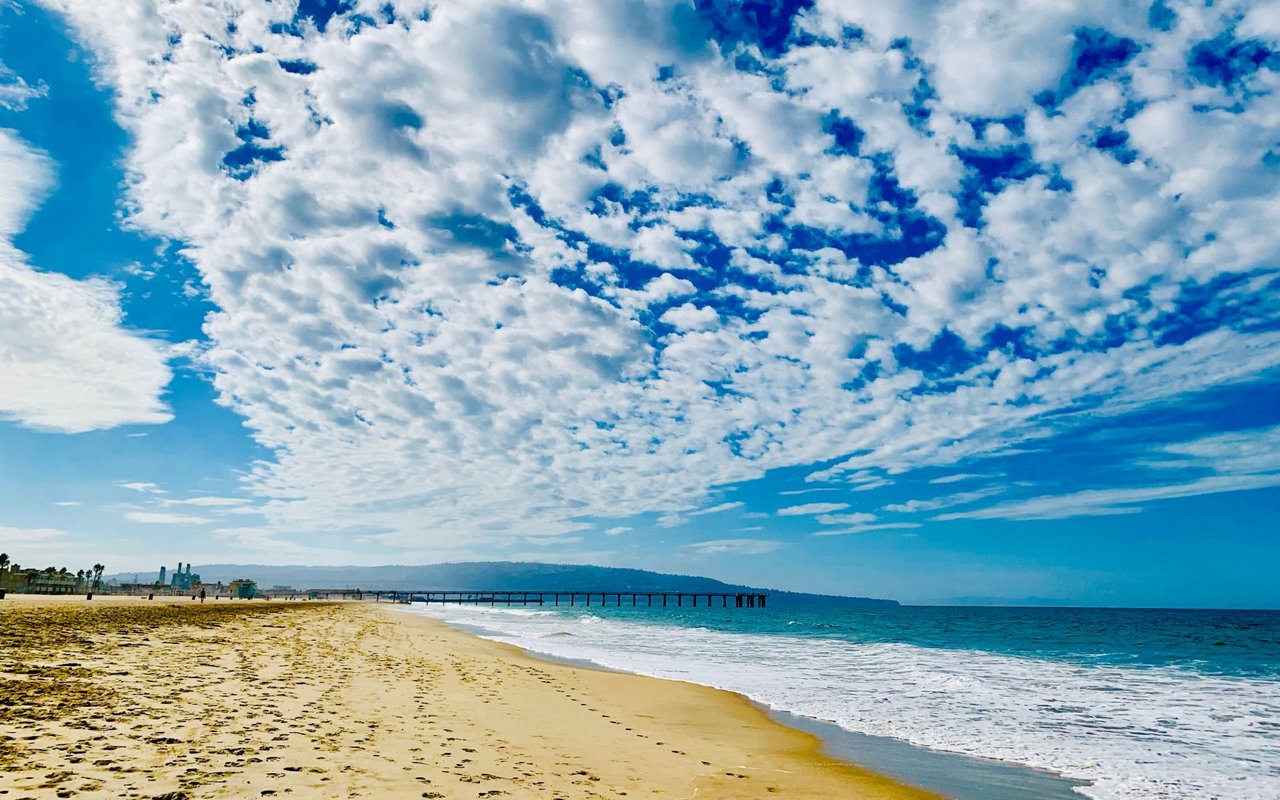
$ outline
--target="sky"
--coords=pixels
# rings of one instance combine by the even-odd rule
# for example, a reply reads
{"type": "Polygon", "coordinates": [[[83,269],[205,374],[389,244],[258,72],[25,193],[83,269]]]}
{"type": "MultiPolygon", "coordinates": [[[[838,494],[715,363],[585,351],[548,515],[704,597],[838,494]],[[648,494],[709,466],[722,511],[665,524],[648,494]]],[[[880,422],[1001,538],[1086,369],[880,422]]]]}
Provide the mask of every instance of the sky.
{"type": "Polygon", "coordinates": [[[163,563],[395,564],[484,559],[590,563],[705,575],[769,587],[936,602],[1063,602],[1094,605],[1280,607],[1280,167],[1280,3],[723,1],[179,0],[0,2],[0,549],[25,566],[93,564],[151,574],[163,563]]]}

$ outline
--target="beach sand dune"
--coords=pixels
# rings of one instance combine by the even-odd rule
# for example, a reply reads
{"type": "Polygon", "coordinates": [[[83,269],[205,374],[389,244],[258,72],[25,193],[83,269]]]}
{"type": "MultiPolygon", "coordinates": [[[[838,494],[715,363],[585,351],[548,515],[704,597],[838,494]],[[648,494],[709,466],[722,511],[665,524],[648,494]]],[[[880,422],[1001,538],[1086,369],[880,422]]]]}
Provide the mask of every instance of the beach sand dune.
{"type": "Polygon", "coordinates": [[[390,606],[362,603],[98,602],[10,602],[0,604],[0,798],[217,798],[221,797],[374,798],[707,798],[900,799],[931,796],[823,756],[814,738],[775,724],[743,698],[703,687],[549,663],[390,606]]]}

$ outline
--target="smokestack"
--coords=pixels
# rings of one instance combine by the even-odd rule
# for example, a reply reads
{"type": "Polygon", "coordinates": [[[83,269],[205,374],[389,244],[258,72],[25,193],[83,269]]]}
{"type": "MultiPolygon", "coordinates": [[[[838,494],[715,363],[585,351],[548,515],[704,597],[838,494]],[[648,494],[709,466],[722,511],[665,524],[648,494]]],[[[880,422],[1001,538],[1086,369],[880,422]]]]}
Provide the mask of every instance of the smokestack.
{"type": "Polygon", "coordinates": [[[163,565],[160,567],[159,578],[158,583],[163,585],[165,582],[166,571],[167,567],[163,565]]]}

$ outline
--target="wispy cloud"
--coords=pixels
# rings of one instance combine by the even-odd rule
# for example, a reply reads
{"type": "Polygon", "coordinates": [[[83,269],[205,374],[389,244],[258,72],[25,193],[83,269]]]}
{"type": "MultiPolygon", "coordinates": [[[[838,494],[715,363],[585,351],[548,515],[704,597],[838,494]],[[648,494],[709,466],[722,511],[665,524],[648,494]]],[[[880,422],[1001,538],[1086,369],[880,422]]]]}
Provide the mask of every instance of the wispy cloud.
{"type": "Polygon", "coordinates": [[[124,517],[130,521],[147,524],[188,525],[203,525],[208,524],[213,521],[207,518],[191,515],[175,514],[159,512],[131,511],[125,513],[124,517]]]}
{"type": "Polygon", "coordinates": [[[1145,504],[1162,500],[1280,486],[1280,426],[1268,428],[1211,435],[1199,439],[1166,445],[1158,449],[1157,454],[1139,459],[1138,463],[1158,471],[1196,469],[1211,469],[1219,474],[1188,480],[1136,486],[1093,489],[1008,502],[969,511],[948,513],[933,518],[939,521],[970,519],[1040,520],[1062,519],[1080,516],[1106,516],[1139,513],[1145,504]]]}
{"type": "Polygon", "coordinates": [[[895,523],[884,523],[852,526],[847,528],[828,530],[821,530],[811,535],[817,537],[841,536],[888,530],[907,530],[921,527],[921,523],[901,522],[895,523]]]}
{"type": "Polygon", "coordinates": [[[1006,490],[1002,487],[989,487],[983,489],[937,497],[925,500],[912,500],[902,503],[885,505],[882,510],[895,513],[912,513],[932,511],[955,506],[969,504],[1001,494],[1006,490]]]}
{"type": "Polygon", "coordinates": [[[823,514],[817,517],[817,523],[824,525],[860,525],[868,523],[876,519],[876,515],[870,513],[860,512],[845,514],[823,514]]]}
{"type": "Polygon", "coordinates": [[[214,496],[200,496],[186,499],[165,499],[161,501],[166,505],[182,505],[211,508],[224,508],[245,506],[249,501],[241,498],[233,498],[214,496]]]}
{"type": "Polygon", "coordinates": [[[1183,483],[1131,488],[1097,489],[1011,502],[969,511],[944,514],[932,518],[939,521],[971,519],[1037,520],[1050,520],[1084,516],[1106,516],[1139,513],[1143,509],[1141,504],[1161,500],[1280,486],[1280,474],[1214,476],[1183,483]]]}
{"type": "Polygon", "coordinates": [[[850,507],[848,503],[841,503],[819,502],[786,507],[777,510],[776,515],[781,516],[796,516],[826,514],[844,510],[850,507]]]}
{"type": "Polygon", "coordinates": [[[714,514],[743,507],[744,503],[740,501],[731,502],[724,502],[710,507],[687,511],[666,513],[658,518],[657,523],[660,527],[667,528],[679,527],[689,522],[688,518],[714,514]]]}
{"type": "Polygon", "coordinates": [[[633,528],[625,526],[615,526],[604,530],[603,533],[608,536],[617,536],[632,531],[633,528]]]}
{"type": "Polygon", "coordinates": [[[998,477],[974,473],[957,473],[935,478],[929,481],[930,484],[945,484],[991,477],[998,477]]]}
{"type": "MultiPolygon", "coordinates": [[[[34,86],[30,85],[20,76],[0,61],[0,107],[12,111],[23,111],[30,100],[46,96],[48,89],[44,82],[39,82],[34,86]]],[[[7,4],[0,1],[0,8],[4,8],[7,4]]]]}
{"type": "Polygon", "coordinates": [[[721,539],[693,543],[686,547],[699,555],[758,555],[776,551],[785,545],[781,541],[752,539],[721,539]]]}
{"type": "Polygon", "coordinates": [[[740,501],[734,501],[732,502],[725,502],[711,507],[689,512],[685,512],[687,516],[698,516],[718,513],[742,507],[744,503],[740,501]]]}
{"type": "Polygon", "coordinates": [[[55,506],[64,507],[75,507],[81,505],[81,501],[59,501],[54,503],[55,506]]]}
{"type": "Polygon", "coordinates": [[[526,537],[522,539],[524,544],[540,547],[549,547],[580,543],[584,540],[584,537],[578,536],[570,536],[556,535],[558,536],[540,537],[526,537]]]}
{"type": "Polygon", "coordinates": [[[36,544],[64,538],[68,536],[67,532],[58,529],[48,528],[22,528],[0,525],[0,543],[7,546],[36,544]]]}

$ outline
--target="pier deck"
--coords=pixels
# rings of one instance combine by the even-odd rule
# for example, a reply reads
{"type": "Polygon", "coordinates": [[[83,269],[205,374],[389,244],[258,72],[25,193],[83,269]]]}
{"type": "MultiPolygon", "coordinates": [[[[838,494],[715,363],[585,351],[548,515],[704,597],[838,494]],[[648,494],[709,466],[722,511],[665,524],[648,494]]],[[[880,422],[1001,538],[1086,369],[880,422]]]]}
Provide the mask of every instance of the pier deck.
{"type": "Polygon", "coordinates": [[[768,593],[645,592],[593,591],[420,590],[366,591],[355,589],[337,589],[333,590],[313,590],[307,593],[313,597],[327,599],[334,597],[363,599],[371,596],[378,601],[385,600],[408,603],[507,606],[584,606],[678,607],[765,608],[767,601],[768,593]]]}

